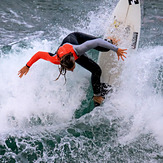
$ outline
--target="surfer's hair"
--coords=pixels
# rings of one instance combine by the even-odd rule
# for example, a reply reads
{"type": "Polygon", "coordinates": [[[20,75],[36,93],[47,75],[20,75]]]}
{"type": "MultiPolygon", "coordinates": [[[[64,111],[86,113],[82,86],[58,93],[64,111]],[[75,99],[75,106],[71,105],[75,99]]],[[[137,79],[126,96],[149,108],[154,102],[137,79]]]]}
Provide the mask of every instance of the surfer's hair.
{"type": "Polygon", "coordinates": [[[73,55],[70,51],[70,53],[68,53],[61,57],[61,59],[57,53],[58,58],[60,58],[60,64],[59,69],[60,74],[59,75],[56,79],[57,81],[61,75],[64,75],[65,81],[66,83],[66,71],[72,68],[73,68],[73,67],[75,64],[75,60],[73,55]]]}

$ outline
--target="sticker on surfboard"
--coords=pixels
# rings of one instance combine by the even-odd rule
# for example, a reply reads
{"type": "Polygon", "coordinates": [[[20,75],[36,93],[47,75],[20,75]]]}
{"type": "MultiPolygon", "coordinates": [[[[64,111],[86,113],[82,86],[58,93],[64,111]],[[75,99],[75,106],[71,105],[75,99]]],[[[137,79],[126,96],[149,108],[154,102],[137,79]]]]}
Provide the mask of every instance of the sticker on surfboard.
{"type": "Polygon", "coordinates": [[[134,50],[136,47],[136,46],[138,38],[138,32],[133,32],[132,45],[131,46],[134,50]]]}
{"type": "Polygon", "coordinates": [[[139,0],[129,0],[129,5],[138,4],[139,4],[139,0]]]}
{"type": "Polygon", "coordinates": [[[117,28],[123,23],[118,21],[114,18],[115,19],[113,23],[114,27],[117,28]]]}

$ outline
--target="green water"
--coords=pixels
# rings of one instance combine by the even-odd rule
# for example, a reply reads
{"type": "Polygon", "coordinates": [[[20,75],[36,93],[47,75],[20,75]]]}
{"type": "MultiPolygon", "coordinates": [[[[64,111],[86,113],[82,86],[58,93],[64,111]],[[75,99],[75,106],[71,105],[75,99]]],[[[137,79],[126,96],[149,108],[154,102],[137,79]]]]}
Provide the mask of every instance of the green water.
{"type": "MultiPolygon", "coordinates": [[[[122,82],[123,87],[116,93],[106,100],[102,106],[94,108],[92,88],[90,84],[90,73],[78,66],[74,73],[67,73],[67,82],[64,86],[64,77],[57,82],[53,82],[58,74],[58,68],[55,66],[46,62],[40,61],[36,64],[32,68],[27,76],[20,80],[17,75],[17,71],[25,64],[34,53],[40,50],[54,52],[64,37],[71,32],[76,31],[80,31],[99,36],[103,36],[107,18],[109,17],[117,3],[117,0],[108,1],[110,0],[99,1],[95,0],[89,1],[83,0],[79,1],[71,0],[63,0],[59,1],[49,0],[48,1],[40,0],[27,1],[23,0],[13,1],[6,0],[1,2],[0,7],[0,12],[1,16],[0,25],[1,32],[0,39],[0,103],[0,162],[5,163],[26,163],[31,162],[50,163],[52,162],[59,163],[126,163],[130,162],[137,163],[154,163],[163,161],[162,117],[163,113],[162,109],[163,103],[162,99],[163,82],[162,59],[163,46],[162,31],[162,20],[163,22],[162,8],[163,4],[161,0],[155,2],[145,1],[141,1],[142,19],[142,25],[140,42],[140,46],[137,53],[133,56],[128,57],[123,71],[122,82]]],[[[90,51],[87,55],[97,62],[98,52],[94,51],[90,51]]]]}

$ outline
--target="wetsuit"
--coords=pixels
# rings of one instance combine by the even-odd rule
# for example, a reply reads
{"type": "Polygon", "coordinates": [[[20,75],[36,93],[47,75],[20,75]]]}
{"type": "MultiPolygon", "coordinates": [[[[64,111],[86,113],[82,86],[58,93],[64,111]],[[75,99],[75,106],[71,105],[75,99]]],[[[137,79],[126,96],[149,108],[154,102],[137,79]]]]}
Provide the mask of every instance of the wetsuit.
{"type": "MultiPolygon", "coordinates": [[[[60,46],[60,47],[64,47],[68,44],[74,49],[72,49],[75,55],[75,62],[77,63],[92,73],[91,79],[93,90],[95,96],[101,96],[101,94],[103,87],[101,83],[100,82],[101,73],[102,73],[101,69],[98,64],[93,61],[92,59],[88,58],[86,54],[84,53],[91,49],[95,49],[99,51],[107,51],[112,50],[116,52],[117,52],[118,49],[119,48],[114,45],[100,38],[95,37],[93,36],[78,32],[74,32],[74,33],[69,34],[63,41],[60,46]]],[[[51,62],[55,64],[60,64],[60,59],[56,56],[58,55],[46,52],[38,52],[28,61],[27,66],[29,67],[35,62],[39,59],[44,59],[51,62]]]]}

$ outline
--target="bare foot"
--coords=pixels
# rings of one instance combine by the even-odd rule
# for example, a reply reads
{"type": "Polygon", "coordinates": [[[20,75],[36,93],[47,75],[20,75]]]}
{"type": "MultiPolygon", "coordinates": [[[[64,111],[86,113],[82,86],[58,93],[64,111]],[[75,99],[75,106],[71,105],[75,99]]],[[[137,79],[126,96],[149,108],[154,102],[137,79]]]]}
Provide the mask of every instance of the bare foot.
{"type": "Polygon", "coordinates": [[[104,101],[104,98],[101,96],[94,96],[93,99],[94,101],[100,104],[104,101]]]}

